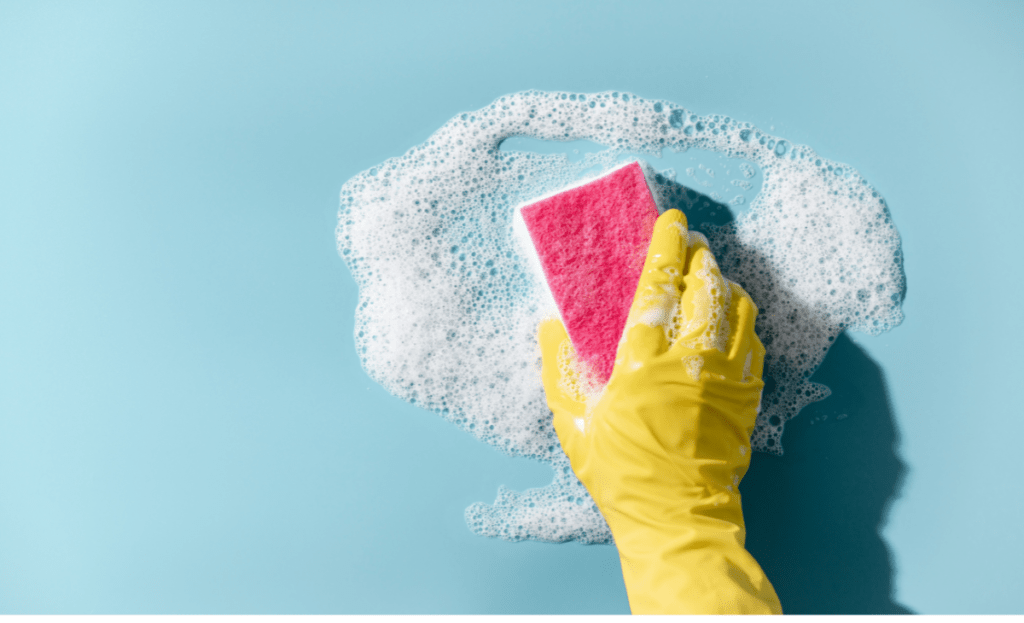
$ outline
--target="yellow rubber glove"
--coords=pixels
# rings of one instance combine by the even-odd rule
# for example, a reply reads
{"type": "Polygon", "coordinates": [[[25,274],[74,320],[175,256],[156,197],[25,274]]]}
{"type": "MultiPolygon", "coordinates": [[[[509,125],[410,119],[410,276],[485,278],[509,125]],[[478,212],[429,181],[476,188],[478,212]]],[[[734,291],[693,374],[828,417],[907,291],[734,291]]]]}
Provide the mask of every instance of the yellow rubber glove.
{"type": "Polygon", "coordinates": [[[631,610],[635,614],[782,613],[778,597],[759,565],[744,548],[745,532],[738,486],[750,463],[750,437],[760,402],[764,348],[753,331],[757,308],[742,287],[723,278],[702,234],[688,232],[685,216],[678,210],[668,210],[658,220],[611,376],[605,388],[588,380],[587,370],[581,370],[563,324],[556,319],[542,322],[539,333],[543,359],[543,381],[556,432],[577,476],[586,486],[606,520],[617,545],[631,610]]]}

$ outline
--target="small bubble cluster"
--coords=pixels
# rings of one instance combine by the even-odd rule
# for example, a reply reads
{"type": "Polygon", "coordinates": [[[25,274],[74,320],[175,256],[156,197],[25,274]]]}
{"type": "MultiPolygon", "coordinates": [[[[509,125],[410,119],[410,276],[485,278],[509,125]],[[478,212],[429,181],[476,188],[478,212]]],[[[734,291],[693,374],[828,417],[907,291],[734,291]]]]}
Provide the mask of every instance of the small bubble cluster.
{"type": "MultiPolygon", "coordinates": [[[[744,160],[738,167],[745,179],[730,182],[739,189],[760,173],[763,187],[739,219],[702,228],[723,275],[748,291],[760,310],[756,330],[766,348],[766,389],[751,446],[780,455],[783,426],[807,404],[828,396],[828,388],[808,381],[839,332],[848,329],[877,334],[900,323],[903,280],[900,241],[883,198],[851,167],[822,158],[808,147],[792,143],[725,116],[695,114],[671,102],[647,100],[622,91],[591,94],[529,91],[501,97],[487,107],[455,116],[422,144],[352,178],[342,187],[337,236],[338,248],[360,287],[356,315],[356,347],[365,371],[393,394],[432,411],[472,435],[511,454],[551,463],[556,475],[552,485],[519,493],[501,487],[494,505],[476,504],[466,510],[467,523],[477,533],[514,540],[609,542],[612,535],[562,453],[543,394],[536,333],[539,320],[557,313],[535,266],[512,234],[514,206],[616,166],[623,153],[659,154],[664,150],[704,149],[744,160]],[[563,156],[500,150],[501,142],[514,135],[559,141],[589,140],[609,147],[574,162],[563,156]]],[[[674,174],[652,179],[652,190],[663,207],[689,207],[698,197],[669,183],[674,174]]],[[[687,173],[690,179],[714,178],[715,170],[704,170],[687,173]]]]}

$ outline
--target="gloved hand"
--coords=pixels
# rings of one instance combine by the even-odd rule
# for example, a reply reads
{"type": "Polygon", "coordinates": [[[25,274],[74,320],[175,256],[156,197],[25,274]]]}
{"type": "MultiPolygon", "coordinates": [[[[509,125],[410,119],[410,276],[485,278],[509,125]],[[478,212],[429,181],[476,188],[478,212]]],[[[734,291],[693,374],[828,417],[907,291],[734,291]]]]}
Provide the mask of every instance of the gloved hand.
{"type": "Polygon", "coordinates": [[[539,333],[543,359],[543,381],[556,432],[577,476],[584,483],[609,525],[619,552],[632,613],[781,613],[780,601],[759,565],[744,548],[745,532],[738,486],[750,463],[750,437],[760,402],[764,348],[753,331],[757,308],[742,287],[723,278],[702,234],[688,232],[684,214],[670,209],[658,219],[635,297],[617,353],[613,373],[603,389],[581,367],[562,323],[556,319],[542,322],[539,333]]]}

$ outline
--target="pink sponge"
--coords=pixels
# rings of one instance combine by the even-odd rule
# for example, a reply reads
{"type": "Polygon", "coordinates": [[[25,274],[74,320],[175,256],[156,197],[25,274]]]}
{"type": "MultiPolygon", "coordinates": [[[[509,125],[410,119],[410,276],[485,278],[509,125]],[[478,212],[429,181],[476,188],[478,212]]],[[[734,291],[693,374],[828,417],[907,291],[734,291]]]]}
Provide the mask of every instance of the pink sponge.
{"type": "Polygon", "coordinates": [[[658,213],[657,207],[639,163],[633,162],[583,185],[574,187],[521,208],[521,212],[551,291],[578,357],[591,368],[601,383],[606,383],[612,372],[617,348],[639,280],[658,213]]]}

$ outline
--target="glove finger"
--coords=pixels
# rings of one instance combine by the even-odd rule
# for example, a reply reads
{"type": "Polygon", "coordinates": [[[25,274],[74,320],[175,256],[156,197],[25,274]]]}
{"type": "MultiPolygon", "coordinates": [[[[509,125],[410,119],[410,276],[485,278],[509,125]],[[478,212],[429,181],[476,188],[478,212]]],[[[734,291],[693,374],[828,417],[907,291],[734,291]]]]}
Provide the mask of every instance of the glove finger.
{"type": "Polygon", "coordinates": [[[721,273],[715,259],[708,246],[707,239],[701,234],[692,231],[689,235],[687,257],[679,312],[675,328],[678,333],[676,344],[683,348],[698,350],[718,350],[725,353],[728,333],[727,313],[732,293],[721,273]]]}
{"type": "Polygon", "coordinates": [[[755,332],[755,321],[759,311],[747,292],[736,283],[726,280],[732,291],[731,302],[728,313],[729,334],[726,351],[730,369],[729,378],[745,381],[762,378],[764,353],[764,348],[755,332]]]}
{"type": "Polygon", "coordinates": [[[661,215],[656,222],[647,256],[627,321],[616,364],[634,365],[645,361],[667,350],[668,342],[667,333],[679,302],[687,245],[687,221],[682,211],[671,209],[661,215]]]}

